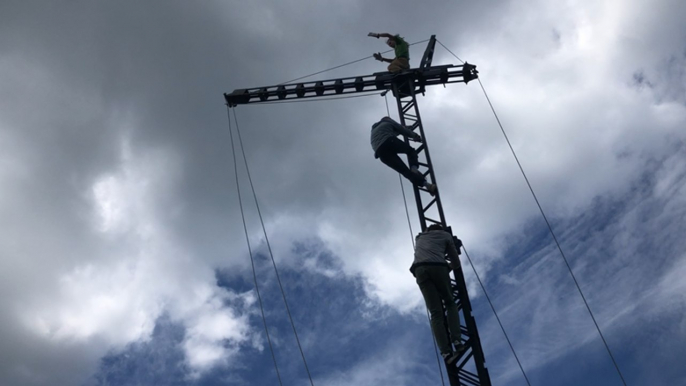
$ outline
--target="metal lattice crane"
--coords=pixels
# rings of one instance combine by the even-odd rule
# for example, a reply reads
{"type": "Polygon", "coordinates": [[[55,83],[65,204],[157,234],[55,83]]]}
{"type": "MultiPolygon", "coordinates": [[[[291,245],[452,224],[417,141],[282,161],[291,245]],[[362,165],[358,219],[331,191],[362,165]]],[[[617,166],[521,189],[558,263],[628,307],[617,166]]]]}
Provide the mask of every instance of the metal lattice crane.
{"type": "MultiPolygon", "coordinates": [[[[431,183],[437,183],[416,98],[416,94],[425,92],[427,86],[451,83],[466,83],[477,78],[476,66],[470,64],[431,66],[436,40],[432,35],[418,68],[406,70],[399,73],[380,72],[369,75],[308,82],[301,82],[264,87],[234,90],[231,94],[223,94],[229,107],[245,104],[307,98],[323,97],[374,91],[391,91],[396,99],[401,124],[414,131],[418,132],[424,140],[417,149],[423,176],[431,183]]],[[[451,386],[460,385],[479,385],[490,386],[491,382],[481,345],[476,323],[472,315],[472,310],[463,273],[461,269],[453,272],[455,277],[452,281],[453,294],[464,324],[461,327],[463,340],[467,349],[454,365],[446,367],[451,386]]],[[[425,189],[415,185],[413,189],[422,232],[432,223],[442,224],[444,228],[452,233],[446,222],[440,196],[440,188],[433,198],[425,189]]],[[[453,236],[458,252],[463,244],[459,239],[453,236]]]]}

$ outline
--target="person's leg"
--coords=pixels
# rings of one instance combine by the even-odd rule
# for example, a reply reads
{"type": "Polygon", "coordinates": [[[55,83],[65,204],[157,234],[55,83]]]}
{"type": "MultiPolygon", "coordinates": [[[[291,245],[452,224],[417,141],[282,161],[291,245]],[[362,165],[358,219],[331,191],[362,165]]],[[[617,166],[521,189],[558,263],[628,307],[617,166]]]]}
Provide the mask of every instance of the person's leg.
{"type": "Polygon", "coordinates": [[[402,174],[415,185],[425,187],[432,196],[436,195],[437,188],[435,184],[430,184],[422,173],[418,169],[419,164],[418,157],[416,150],[406,143],[396,138],[392,138],[396,141],[392,141],[391,147],[393,152],[397,154],[408,154],[408,162],[410,166],[410,175],[402,174]]]}
{"type": "Polygon", "coordinates": [[[380,154],[379,159],[385,164],[390,167],[394,170],[399,173],[414,184],[420,186],[425,186],[425,180],[421,174],[412,172],[398,156],[397,154],[390,153],[392,154],[380,154]]]}
{"type": "Polygon", "coordinates": [[[388,69],[388,71],[393,73],[403,71],[401,70],[409,69],[409,60],[406,58],[396,58],[389,64],[388,69]]]}
{"type": "Polygon", "coordinates": [[[389,72],[395,73],[403,70],[402,66],[398,63],[398,59],[396,58],[391,62],[387,68],[389,72]]]}
{"type": "Polygon", "coordinates": [[[418,155],[416,150],[411,146],[405,142],[396,138],[392,138],[389,144],[389,148],[394,152],[398,154],[406,154],[408,157],[409,168],[417,168],[419,165],[418,155]]]}
{"type": "Polygon", "coordinates": [[[419,165],[418,155],[416,150],[412,147],[404,142],[400,141],[404,146],[403,145],[402,153],[407,154],[408,158],[408,162],[410,169],[417,169],[419,165]]]}
{"type": "Polygon", "coordinates": [[[392,138],[383,143],[377,152],[380,160],[385,164],[402,175],[414,184],[421,186],[425,186],[425,180],[421,173],[415,173],[411,171],[399,157],[397,153],[404,153],[408,148],[414,151],[410,146],[401,141],[396,138],[392,138]]]}
{"type": "Polygon", "coordinates": [[[447,335],[444,325],[444,319],[443,308],[440,296],[428,270],[435,267],[417,267],[415,270],[416,280],[425,301],[426,306],[430,314],[431,326],[436,342],[441,354],[452,353],[452,348],[447,335]]]}
{"type": "Polygon", "coordinates": [[[439,295],[445,305],[447,313],[448,325],[450,332],[452,342],[461,342],[461,333],[459,312],[452,295],[452,291],[449,274],[450,270],[446,267],[427,267],[431,269],[429,273],[439,295]]]}
{"type": "Polygon", "coordinates": [[[426,187],[431,195],[435,195],[436,189],[436,185],[428,183],[425,177],[418,169],[419,163],[417,151],[407,143],[396,138],[392,138],[396,141],[391,142],[392,151],[398,154],[406,154],[408,157],[408,163],[411,171],[414,175],[412,178],[406,177],[416,185],[426,187]]]}

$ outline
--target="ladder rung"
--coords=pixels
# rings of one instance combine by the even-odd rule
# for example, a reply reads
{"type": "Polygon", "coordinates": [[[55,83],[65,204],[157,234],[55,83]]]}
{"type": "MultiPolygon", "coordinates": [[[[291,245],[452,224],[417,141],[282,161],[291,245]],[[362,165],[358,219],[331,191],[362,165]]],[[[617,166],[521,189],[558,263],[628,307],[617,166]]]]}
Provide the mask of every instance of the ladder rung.
{"type": "Polygon", "coordinates": [[[425,216],[425,220],[429,221],[435,224],[442,224],[438,221],[437,221],[425,216]]]}
{"type": "Polygon", "coordinates": [[[424,207],[422,211],[425,212],[436,202],[436,198],[433,199],[424,207]]]}
{"type": "Polygon", "coordinates": [[[479,381],[478,377],[472,373],[460,368],[458,371],[459,375],[461,379],[461,382],[469,382],[467,383],[473,385],[477,386],[481,384],[479,381]],[[463,373],[468,373],[466,374],[463,373]]]}
{"type": "Polygon", "coordinates": [[[465,350],[462,355],[463,355],[460,360],[459,362],[461,362],[456,366],[460,369],[462,369],[469,360],[470,359],[473,357],[473,350],[465,350]]]}

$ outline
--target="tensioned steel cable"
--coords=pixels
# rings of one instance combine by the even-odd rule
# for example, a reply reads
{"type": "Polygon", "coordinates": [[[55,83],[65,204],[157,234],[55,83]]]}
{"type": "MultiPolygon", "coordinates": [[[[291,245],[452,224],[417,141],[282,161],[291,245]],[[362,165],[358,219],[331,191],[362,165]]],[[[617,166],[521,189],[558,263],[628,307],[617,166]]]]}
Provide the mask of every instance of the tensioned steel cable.
{"type": "Polygon", "coordinates": [[[280,278],[271,247],[267,234],[263,219],[249,169],[247,159],[244,148],[235,110],[234,111],[234,120],[241,150],[246,168],[247,175],[249,180],[263,232],[273,266],[281,293],[294,334],[303,362],[306,371],[311,385],[314,386],[312,378],[297,332],[292,316],[280,278]]]}
{"type": "Polygon", "coordinates": [[[464,64],[464,61],[463,61],[455,54],[449,49],[444,45],[437,39],[436,40],[437,42],[450,53],[462,63],[464,64]]]}
{"type": "MultiPolygon", "coordinates": [[[[467,252],[466,248],[463,242],[463,249],[470,265],[489,304],[500,327],[518,365],[527,383],[530,386],[530,382],[514,348],[493,304],[477,271],[472,261],[467,252]]],[[[441,42],[437,40],[437,42],[457,58],[460,62],[464,63],[463,61],[444,46],[441,42]]]]}
{"type": "Polygon", "coordinates": [[[271,354],[279,383],[281,386],[283,385],[277,363],[267,324],[263,305],[260,293],[257,279],[255,266],[247,229],[240,190],[240,186],[238,176],[236,156],[231,123],[230,110],[227,106],[227,113],[228,117],[232,151],[236,183],[241,214],[248,250],[250,257],[255,287],[258,298],[260,308],[263,322],[271,354]]]}
{"type": "MultiPolygon", "coordinates": [[[[412,229],[410,217],[408,208],[406,200],[406,196],[403,183],[402,182],[402,178],[400,173],[398,173],[399,180],[403,198],[407,220],[411,238],[412,245],[414,250],[415,246],[414,239],[414,234],[412,229]]],[[[387,93],[382,96],[384,96],[387,112],[387,116],[390,117],[390,112],[387,97],[387,93]]]]}
{"type": "MultiPolygon", "coordinates": [[[[368,56],[349,62],[327,69],[323,70],[304,76],[280,83],[277,85],[282,85],[287,84],[292,82],[310,77],[316,75],[336,69],[368,59],[373,58],[373,56],[368,56]]],[[[418,41],[407,45],[410,46],[423,43],[428,41],[431,39],[426,39],[421,41],[418,41]]],[[[381,52],[381,54],[388,53],[395,50],[392,49],[381,52]]]]}
{"type": "MultiPolygon", "coordinates": [[[[407,202],[401,175],[398,173],[399,180],[403,198],[408,225],[410,233],[413,250],[415,249],[414,235],[411,224],[407,202]]],[[[437,363],[442,385],[445,386],[443,374],[441,367],[437,344],[435,337],[432,332],[432,337],[437,363]]],[[[388,104],[387,94],[383,94],[387,110],[387,114],[390,118],[390,112],[388,104]]],[[[431,325],[431,321],[429,311],[425,306],[430,327],[431,325]]]]}
{"type": "MultiPolygon", "coordinates": [[[[548,219],[543,209],[515,152],[499,118],[483,85],[480,78],[477,79],[504,137],[534,199],[554,241],[561,255],[579,293],[586,307],[616,370],[623,384],[626,386],[626,382],[621,371],[595,318],[566,257],[548,219]]],[[[461,62],[463,61],[439,41],[440,44],[461,62]]]]}

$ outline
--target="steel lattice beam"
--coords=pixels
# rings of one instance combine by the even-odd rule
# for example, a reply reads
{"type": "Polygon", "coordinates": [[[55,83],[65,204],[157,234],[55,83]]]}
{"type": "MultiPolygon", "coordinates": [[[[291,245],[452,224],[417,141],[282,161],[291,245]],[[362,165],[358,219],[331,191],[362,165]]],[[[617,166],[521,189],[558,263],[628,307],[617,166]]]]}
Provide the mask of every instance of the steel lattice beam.
{"type": "MultiPolygon", "coordinates": [[[[461,320],[464,324],[462,328],[462,339],[467,349],[454,366],[447,366],[448,377],[451,385],[472,385],[491,386],[490,376],[486,365],[476,324],[471,312],[471,306],[463,273],[461,269],[453,272],[455,278],[452,282],[453,295],[461,315],[461,320]],[[468,371],[464,368],[472,363],[476,369],[477,375],[468,371]]],[[[415,83],[414,77],[401,75],[397,77],[393,85],[393,92],[396,99],[401,124],[421,135],[423,142],[416,150],[420,159],[421,172],[430,183],[437,184],[436,177],[432,165],[431,158],[416,98],[416,92],[422,88],[415,83]]],[[[422,231],[426,230],[431,223],[441,223],[452,235],[452,230],[447,225],[440,197],[440,188],[433,199],[423,187],[414,186],[415,199],[422,231]]],[[[457,250],[460,251],[462,244],[460,240],[454,236],[454,242],[457,250]]],[[[406,136],[405,140],[409,145],[409,140],[406,136]]]]}
{"type": "MultiPolygon", "coordinates": [[[[245,89],[237,89],[230,93],[224,95],[227,104],[231,107],[241,104],[319,97],[388,90],[392,89],[396,75],[386,72],[369,75],[308,82],[295,83],[245,89]]],[[[403,75],[412,77],[418,86],[423,87],[432,85],[467,82],[477,78],[476,66],[466,63],[462,65],[446,65],[407,70],[403,75]]]]}

